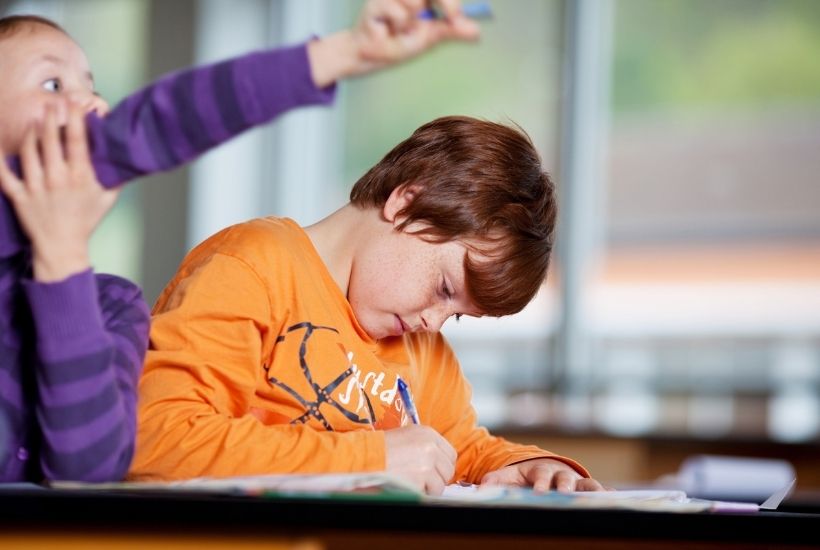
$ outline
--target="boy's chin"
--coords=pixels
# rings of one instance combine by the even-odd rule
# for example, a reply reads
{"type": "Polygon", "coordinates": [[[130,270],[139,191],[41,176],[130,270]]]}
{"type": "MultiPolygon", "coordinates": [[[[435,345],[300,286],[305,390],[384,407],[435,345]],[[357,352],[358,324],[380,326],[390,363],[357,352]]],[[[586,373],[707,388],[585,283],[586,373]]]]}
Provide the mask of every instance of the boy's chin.
{"type": "Polygon", "coordinates": [[[391,333],[388,331],[382,329],[380,330],[369,330],[365,327],[365,331],[372,340],[376,341],[380,341],[388,339],[397,337],[396,335],[391,333]]]}

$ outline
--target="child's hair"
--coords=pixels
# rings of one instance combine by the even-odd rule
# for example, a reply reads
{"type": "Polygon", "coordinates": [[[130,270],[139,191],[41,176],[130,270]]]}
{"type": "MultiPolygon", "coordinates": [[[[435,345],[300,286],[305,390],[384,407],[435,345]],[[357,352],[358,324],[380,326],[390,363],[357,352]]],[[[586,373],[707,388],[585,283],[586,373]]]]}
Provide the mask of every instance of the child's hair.
{"type": "Polygon", "coordinates": [[[545,279],[553,246],[557,211],[555,187],[549,176],[542,168],[539,156],[527,134],[521,128],[460,116],[438,118],[420,127],[407,139],[396,146],[377,164],[358,180],[350,194],[351,203],[360,207],[382,207],[396,187],[406,184],[415,185],[419,188],[411,203],[398,214],[406,218],[396,229],[402,230],[413,222],[423,222],[426,227],[414,233],[433,242],[464,241],[469,250],[480,254],[482,258],[465,257],[466,287],[473,302],[485,315],[500,316],[516,313],[532,300],[545,279]]]}
{"type": "Polygon", "coordinates": [[[0,39],[7,37],[25,28],[38,24],[51,27],[65,33],[64,29],[54,22],[48,19],[39,16],[25,14],[27,15],[16,15],[0,17],[0,39]]]}

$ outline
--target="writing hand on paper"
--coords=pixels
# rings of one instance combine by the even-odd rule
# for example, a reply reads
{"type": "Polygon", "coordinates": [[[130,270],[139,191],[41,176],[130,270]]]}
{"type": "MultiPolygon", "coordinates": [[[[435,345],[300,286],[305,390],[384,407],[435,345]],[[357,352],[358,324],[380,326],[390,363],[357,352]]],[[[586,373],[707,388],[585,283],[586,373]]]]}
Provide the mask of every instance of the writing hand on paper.
{"type": "Polygon", "coordinates": [[[453,477],[457,455],[456,451],[448,441],[431,427],[420,425],[413,425],[385,431],[386,457],[386,471],[410,481],[430,495],[440,495],[449,481],[453,477]]]}
{"type": "Polygon", "coordinates": [[[555,489],[562,492],[581,491],[601,491],[605,489],[599,482],[593,479],[583,477],[569,465],[558,460],[546,458],[539,458],[521,462],[507,466],[486,474],[481,481],[481,485],[498,485],[531,487],[538,492],[545,492],[551,489],[555,489]]]}

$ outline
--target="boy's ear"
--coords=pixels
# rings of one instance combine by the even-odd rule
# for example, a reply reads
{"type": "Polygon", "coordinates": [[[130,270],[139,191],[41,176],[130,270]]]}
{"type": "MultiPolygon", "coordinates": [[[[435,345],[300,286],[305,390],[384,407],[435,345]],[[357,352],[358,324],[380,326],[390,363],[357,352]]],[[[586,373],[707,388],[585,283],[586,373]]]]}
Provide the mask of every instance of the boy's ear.
{"type": "Polygon", "coordinates": [[[393,190],[383,206],[382,211],[383,217],[390,222],[395,226],[403,220],[397,218],[400,212],[410,205],[419,191],[419,186],[411,184],[402,184],[393,189],[393,190]]]}

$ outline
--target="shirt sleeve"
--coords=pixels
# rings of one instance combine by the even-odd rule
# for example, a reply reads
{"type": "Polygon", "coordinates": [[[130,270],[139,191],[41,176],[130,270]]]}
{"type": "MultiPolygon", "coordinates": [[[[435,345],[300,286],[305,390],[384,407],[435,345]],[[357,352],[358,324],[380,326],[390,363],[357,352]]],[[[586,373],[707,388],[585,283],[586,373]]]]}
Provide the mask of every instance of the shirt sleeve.
{"type": "MultiPolygon", "coordinates": [[[[106,187],[112,187],[141,176],[175,168],[252,127],[267,123],[280,114],[295,107],[332,103],[335,96],[335,84],[321,90],[313,84],[306,44],[255,52],[224,61],[171,73],[124,99],[104,119],[90,113],[86,118],[92,161],[99,181],[106,187]]],[[[0,254],[14,252],[26,241],[4,194],[0,193],[0,254]]],[[[6,160],[16,173],[20,173],[19,159],[12,157],[6,160]]]]}
{"type": "Polygon", "coordinates": [[[256,52],[225,61],[172,73],[122,101],[102,120],[92,114],[87,118],[91,140],[93,161],[99,180],[109,187],[139,176],[177,167],[200,154],[250,128],[268,122],[285,111],[300,106],[331,103],[336,87],[317,89],[312,80],[306,44],[296,46],[256,52]]]}
{"type": "Polygon", "coordinates": [[[40,463],[43,474],[49,480],[115,481],[124,478],[133,455],[135,431],[136,386],[147,346],[149,319],[148,309],[138,288],[126,280],[111,276],[96,276],[89,270],[55,283],[23,282],[30,305],[37,336],[36,376],[38,395],[36,412],[42,432],[40,463]]]}
{"type": "Polygon", "coordinates": [[[473,483],[480,483],[483,476],[490,472],[515,463],[537,458],[550,458],[564,462],[585,477],[589,477],[587,470],[576,461],[539,448],[535,446],[517,444],[490,434],[487,429],[478,425],[476,413],[471,403],[471,389],[451,349],[442,336],[431,335],[429,341],[421,346],[417,340],[413,352],[420,366],[419,390],[414,395],[421,417],[430,419],[431,425],[453,445],[458,454],[454,481],[464,480],[473,483]]]}
{"type": "Polygon", "coordinates": [[[140,400],[138,419],[137,452],[129,478],[135,480],[166,480],[190,478],[207,475],[217,477],[279,473],[328,473],[384,470],[385,461],[383,432],[364,430],[344,432],[318,430],[302,424],[266,424],[251,413],[257,389],[265,376],[264,363],[278,329],[273,326],[271,302],[264,283],[252,268],[240,258],[217,253],[195,264],[182,267],[188,274],[161,298],[152,318],[151,344],[139,388],[140,400]]]}

